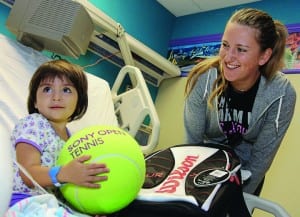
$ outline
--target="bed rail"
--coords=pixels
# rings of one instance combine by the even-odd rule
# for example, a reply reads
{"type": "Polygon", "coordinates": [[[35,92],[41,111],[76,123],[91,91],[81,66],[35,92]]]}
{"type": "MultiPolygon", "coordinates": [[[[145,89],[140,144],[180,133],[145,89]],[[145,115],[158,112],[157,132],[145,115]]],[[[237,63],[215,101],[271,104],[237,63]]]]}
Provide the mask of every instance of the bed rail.
{"type": "Polygon", "coordinates": [[[137,67],[131,66],[124,66],[120,71],[115,81],[111,91],[114,104],[115,108],[115,112],[119,123],[119,126],[123,129],[127,131],[133,136],[135,136],[144,124],[145,119],[150,118],[150,122],[149,126],[151,130],[147,144],[140,144],[142,148],[143,153],[147,154],[151,153],[157,145],[159,136],[160,126],[160,122],[150,94],[148,88],[141,72],[137,67]],[[133,87],[125,92],[119,93],[122,87],[122,83],[126,75],[128,75],[132,83],[133,87]]]}

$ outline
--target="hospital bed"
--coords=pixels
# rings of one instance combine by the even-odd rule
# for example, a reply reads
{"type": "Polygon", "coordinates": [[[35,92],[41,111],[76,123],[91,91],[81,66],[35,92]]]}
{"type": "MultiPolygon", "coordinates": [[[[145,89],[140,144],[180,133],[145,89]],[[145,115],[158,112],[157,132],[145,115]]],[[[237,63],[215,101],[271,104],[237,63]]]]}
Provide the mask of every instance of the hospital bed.
{"type": "MultiPolygon", "coordinates": [[[[151,152],[156,146],[159,134],[160,123],[150,95],[143,75],[139,68],[135,67],[137,64],[131,55],[131,48],[126,42],[127,36],[116,39],[120,46],[121,53],[128,57],[124,58],[125,65],[121,69],[111,90],[107,81],[88,73],[87,74],[89,85],[89,107],[87,113],[81,120],[75,121],[68,125],[71,131],[74,132],[83,128],[94,124],[113,125],[119,126],[128,131],[131,135],[135,137],[143,126],[146,117],[150,117],[150,127],[151,131],[146,143],[141,145],[142,151],[146,154],[151,152]],[[125,92],[121,91],[122,82],[126,77],[130,77],[133,87],[125,92]]],[[[15,122],[26,114],[27,85],[32,74],[39,65],[44,62],[50,59],[43,55],[38,51],[6,37],[0,34],[0,91],[1,95],[0,104],[0,140],[2,145],[0,158],[5,164],[1,163],[0,170],[2,174],[8,174],[5,176],[1,175],[1,183],[0,198],[1,196],[0,216],[3,213],[7,206],[10,195],[12,182],[11,166],[10,148],[8,135],[15,122]]],[[[250,211],[256,208],[266,211],[273,214],[278,217],[285,217],[289,216],[281,206],[270,201],[244,193],[250,211]]],[[[84,53],[87,48],[81,51],[84,53]]]]}
{"type": "MultiPolygon", "coordinates": [[[[156,146],[159,134],[159,130],[160,124],[151,97],[141,73],[138,68],[131,66],[125,66],[120,71],[111,90],[108,82],[94,75],[87,73],[88,83],[89,104],[87,112],[82,119],[73,122],[69,124],[70,131],[75,132],[85,127],[98,124],[118,126],[127,131],[135,137],[147,116],[151,121],[151,133],[147,144],[141,144],[142,151],[146,154],[153,150],[156,146]],[[135,85],[129,90],[122,92],[121,88],[122,82],[126,77],[127,74],[135,78],[135,85]]],[[[0,89],[1,93],[0,116],[0,123],[7,127],[11,130],[16,121],[26,115],[26,102],[28,91],[28,84],[31,77],[36,68],[44,62],[51,60],[39,52],[32,49],[2,35],[0,35],[1,54],[1,72],[0,89]]]]}
{"type": "MultiPolygon", "coordinates": [[[[125,66],[120,70],[111,90],[108,82],[98,77],[87,72],[89,105],[86,113],[82,119],[71,122],[67,125],[71,132],[75,132],[88,126],[95,125],[109,125],[118,126],[128,132],[135,137],[143,124],[145,118],[149,117],[151,121],[151,134],[146,144],[140,144],[142,151],[146,154],[152,151],[155,147],[158,140],[160,124],[149,92],[142,74],[138,68],[131,66],[125,66]],[[135,86],[125,92],[121,90],[122,82],[127,76],[135,78],[135,86]]],[[[29,81],[36,68],[44,62],[51,60],[41,53],[14,40],[0,34],[0,91],[1,95],[0,102],[0,136],[2,146],[1,151],[3,155],[0,159],[8,163],[1,170],[3,174],[10,174],[9,167],[11,159],[9,154],[9,150],[5,150],[4,146],[9,147],[9,141],[8,136],[16,121],[27,114],[26,104],[28,93],[28,87],[29,81]]],[[[11,178],[1,175],[1,183],[11,182],[11,178]]],[[[6,194],[0,192],[1,197],[6,194]]]]}

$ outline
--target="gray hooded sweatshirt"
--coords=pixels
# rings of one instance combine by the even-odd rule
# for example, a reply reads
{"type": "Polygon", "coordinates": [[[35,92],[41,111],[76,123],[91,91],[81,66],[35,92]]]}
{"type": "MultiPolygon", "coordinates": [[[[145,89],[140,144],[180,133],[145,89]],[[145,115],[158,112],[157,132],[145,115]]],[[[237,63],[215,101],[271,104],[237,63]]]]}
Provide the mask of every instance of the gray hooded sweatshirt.
{"type": "MultiPolygon", "coordinates": [[[[296,93],[294,88],[290,82],[283,73],[279,72],[270,80],[266,80],[264,76],[261,77],[253,107],[251,118],[247,132],[243,135],[241,144],[235,147],[235,151],[240,158],[242,165],[242,169],[250,170],[252,175],[248,183],[243,186],[243,190],[248,193],[254,193],[257,187],[264,177],[271,164],[289,126],[293,116],[296,100],[296,93]]],[[[216,142],[219,143],[226,139],[219,124],[217,104],[217,99],[213,102],[214,109],[209,109],[207,101],[213,87],[213,83],[217,77],[217,70],[212,68],[205,73],[200,75],[196,84],[188,97],[186,98],[184,110],[184,119],[186,138],[186,143],[216,142]]]]}

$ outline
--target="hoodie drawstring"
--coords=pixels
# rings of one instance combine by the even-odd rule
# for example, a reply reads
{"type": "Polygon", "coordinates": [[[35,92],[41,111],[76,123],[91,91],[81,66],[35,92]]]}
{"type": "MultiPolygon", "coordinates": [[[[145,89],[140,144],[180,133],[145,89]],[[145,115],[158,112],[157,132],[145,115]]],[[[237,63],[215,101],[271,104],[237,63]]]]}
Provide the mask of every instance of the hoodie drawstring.
{"type": "Polygon", "coordinates": [[[279,119],[282,103],[282,97],[280,97],[278,108],[278,110],[275,122],[276,128],[277,134],[279,130],[279,119]]]}
{"type": "Polygon", "coordinates": [[[205,98],[208,92],[208,87],[210,78],[211,70],[209,70],[206,82],[204,94],[203,93],[203,98],[205,98]]]}

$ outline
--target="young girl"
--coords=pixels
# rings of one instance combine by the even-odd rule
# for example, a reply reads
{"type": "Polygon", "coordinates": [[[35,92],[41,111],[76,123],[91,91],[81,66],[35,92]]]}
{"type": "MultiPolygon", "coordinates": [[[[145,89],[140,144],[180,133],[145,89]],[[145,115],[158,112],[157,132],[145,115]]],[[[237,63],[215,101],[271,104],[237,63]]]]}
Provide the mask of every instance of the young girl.
{"type": "MultiPolygon", "coordinates": [[[[79,119],[85,114],[88,105],[87,86],[87,79],[81,68],[64,60],[54,60],[42,64],[35,72],[30,82],[29,89],[29,95],[27,104],[29,115],[23,118],[16,124],[11,138],[15,156],[18,163],[23,166],[36,182],[41,186],[52,192],[59,192],[54,189],[58,187],[63,183],[72,183],[81,186],[92,188],[99,188],[100,184],[95,182],[108,180],[106,174],[109,170],[105,164],[91,163],[93,164],[83,163],[90,159],[90,156],[82,156],[61,167],[54,166],[61,149],[70,136],[70,134],[66,126],[68,122],[79,119]]],[[[13,192],[10,206],[25,198],[39,194],[38,190],[34,188],[33,184],[27,176],[20,171],[17,165],[14,165],[14,179],[13,192]]]]}

